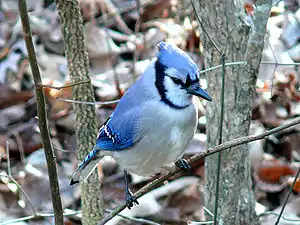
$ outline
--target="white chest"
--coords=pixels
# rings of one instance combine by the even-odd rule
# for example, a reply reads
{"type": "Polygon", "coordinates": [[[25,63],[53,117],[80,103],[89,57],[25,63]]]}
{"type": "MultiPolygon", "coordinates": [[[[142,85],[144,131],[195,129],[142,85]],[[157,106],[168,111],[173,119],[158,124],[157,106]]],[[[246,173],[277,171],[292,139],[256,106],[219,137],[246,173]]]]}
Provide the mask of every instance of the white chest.
{"type": "Polygon", "coordinates": [[[145,114],[141,126],[143,128],[139,131],[144,135],[135,146],[128,150],[113,153],[114,155],[120,163],[120,165],[132,173],[145,176],[151,175],[162,166],[169,164],[177,160],[183,153],[190,142],[194,134],[196,125],[196,110],[193,106],[184,111],[175,111],[164,109],[166,111],[160,111],[159,106],[156,105],[156,108],[150,108],[145,114]]]}

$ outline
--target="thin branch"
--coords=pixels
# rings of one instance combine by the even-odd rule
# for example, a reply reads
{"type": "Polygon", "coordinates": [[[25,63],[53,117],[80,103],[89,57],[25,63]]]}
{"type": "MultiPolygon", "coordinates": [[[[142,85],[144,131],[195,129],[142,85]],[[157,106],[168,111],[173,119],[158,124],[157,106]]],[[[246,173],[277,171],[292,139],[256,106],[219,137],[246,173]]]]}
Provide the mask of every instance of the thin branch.
{"type": "MultiPolygon", "coordinates": [[[[104,15],[100,16],[102,17],[97,18],[97,22],[99,23],[103,22],[101,23],[106,23],[106,20],[109,19],[111,19],[109,18],[118,15],[116,14],[121,14],[126,13],[135,9],[136,7],[136,6],[132,4],[127,7],[125,7],[122,9],[110,12],[108,12],[104,15]]],[[[154,0],[145,0],[141,2],[141,7],[145,7],[153,3],[154,2],[156,1],[154,0]]]]}
{"type": "Polygon", "coordinates": [[[204,206],[203,207],[204,211],[207,213],[212,217],[214,217],[213,213],[208,209],[204,206]]]}
{"type": "MultiPolygon", "coordinates": [[[[278,216],[279,214],[273,211],[268,211],[264,212],[258,215],[258,217],[260,217],[268,215],[273,215],[278,216]]],[[[299,222],[300,224],[300,219],[289,218],[284,216],[281,216],[282,220],[284,220],[288,222],[299,222]]]]}
{"type": "Polygon", "coordinates": [[[59,90],[66,88],[72,87],[80,84],[90,83],[90,80],[83,80],[85,81],[81,81],[66,85],[58,87],[50,85],[46,85],[42,84],[43,89],[44,88],[46,87],[59,90]]]}
{"type": "Polygon", "coordinates": [[[282,1],[284,0],[278,0],[278,1],[272,4],[272,7],[276,6],[282,1]]]}
{"type": "MultiPolygon", "coordinates": [[[[208,72],[222,67],[223,64],[218,65],[213,67],[209,67],[211,68],[205,69],[200,71],[200,74],[208,72]]],[[[244,61],[236,61],[238,62],[233,62],[225,63],[225,66],[229,66],[240,65],[244,65],[247,63],[244,61]]]]}
{"type": "Polygon", "coordinates": [[[12,177],[8,175],[1,173],[0,172],[0,177],[5,177],[11,180],[24,195],[26,198],[32,210],[34,215],[32,216],[37,216],[37,213],[35,209],[31,200],[27,194],[18,182],[12,177]]]}
{"type": "Polygon", "coordinates": [[[28,16],[26,2],[25,0],[19,0],[18,2],[23,31],[23,34],[25,41],[32,73],[34,79],[37,103],[37,111],[39,120],[38,120],[40,132],[45,153],[47,164],[49,180],[53,207],[55,220],[55,225],[64,225],[63,217],[63,213],[58,182],[56,166],[56,160],[54,156],[49,134],[48,129],[46,110],[45,99],[44,93],[42,87],[41,89],[42,82],[33,44],[28,16]]]}
{"type": "MultiPolygon", "coordinates": [[[[111,56],[111,63],[113,72],[115,87],[117,92],[120,98],[122,96],[122,92],[121,91],[119,79],[116,67],[116,56],[111,56]]],[[[112,51],[112,47],[111,47],[109,39],[112,39],[110,33],[109,33],[106,25],[104,29],[105,30],[106,36],[106,40],[109,51],[112,51]]],[[[107,22],[107,19],[104,20],[107,22]]],[[[103,18],[107,18],[106,16],[103,18]]]]}
{"type": "Polygon", "coordinates": [[[77,153],[75,151],[71,150],[67,150],[59,148],[60,147],[53,146],[53,148],[57,151],[67,153],[74,154],[77,158],[77,153]]]}
{"type": "Polygon", "coordinates": [[[274,67],[272,72],[272,76],[271,89],[271,96],[273,96],[273,88],[274,84],[273,86],[275,72],[277,68],[278,61],[276,57],[275,53],[269,39],[268,33],[267,35],[267,41],[269,46],[272,53],[272,55],[276,65],[274,67]]]}
{"type": "Polygon", "coordinates": [[[141,4],[140,0],[136,0],[136,9],[138,13],[138,18],[137,18],[134,30],[136,39],[135,40],[135,48],[133,54],[133,66],[132,70],[134,82],[137,80],[136,68],[136,64],[138,56],[137,41],[138,31],[139,33],[141,22],[141,4]]]}
{"type": "Polygon", "coordinates": [[[210,224],[214,224],[214,221],[202,221],[200,222],[190,221],[189,220],[188,225],[203,225],[210,224]]]}
{"type": "Polygon", "coordinates": [[[17,132],[11,132],[12,135],[16,138],[18,149],[19,149],[21,162],[25,165],[25,153],[23,143],[19,133],[17,132]]]}
{"type": "MultiPolygon", "coordinates": [[[[128,220],[144,224],[155,225],[160,225],[160,224],[146,219],[138,218],[133,217],[129,216],[126,215],[126,216],[122,214],[118,214],[118,216],[128,220]]],[[[105,210],[106,212],[110,213],[113,211],[109,210],[105,210]]]]}
{"type": "Polygon", "coordinates": [[[214,47],[220,55],[221,57],[223,54],[223,53],[220,49],[216,44],[210,35],[206,30],[199,16],[195,7],[195,5],[194,0],[191,0],[191,4],[195,15],[197,19],[197,20],[205,34],[209,39],[211,43],[212,43],[214,47]]]}
{"type": "Polygon", "coordinates": [[[296,66],[300,65],[300,63],[282,63],[267,61],[262,61],[261,64],[269,64],[277,66],[296,66]]]}
{"type": "Polygon", "coordinates": [[[11,172],[10,157],[9,150],[9,146],[8,137],[6,137],[6,151],[7,165],[8,174],[11,178],[12,173],[11,172]]]}
{"type": "Polygon", "coordinates": [[[14,219],[7,221],[1,222],[1,225],[15,224],[20,222],[29,220],[37,218],[36,217],[36,215],[31,215],[29,216],[23,217],[15,219],[14,219]]]}
{"type": "MultiPolygon", "coordinates": [[[[219,145],[222,144],[223,129],[224,113],[224,109],[225,97],[224,99],[225,93],[225,72],[226,74],[225,67],[225,54],[223,54],[222,56],[221,54],[222,70],[222,81],[221,86],[220,109],[221,107],[220,115],[221,115],[219,127],[219,131],[220,131],[218,143],[219,145]]],[[[215,193],[215,199],[214,218],[214,224],[217,224],[218,216],[218,210],[219,190],[220,179],[221,161],[221,152],[218,153],[217,169],[217,173],[215,193]]]]}
{"type": "Polygon", "coordinates": [[[110,0],[106,0],[105,3],[107,8],[109,12],[113,13],[115,17],[115,21],[118,28],[126,34],[128,35],[132,34],[132,32],[128,27],[127,25],[122,18],[120,13],[119,12],[119,11],[112,1],[110,0]]]}
{"type": "MultiPolygon", "coordinates": [[[[36,215],[32,215],[15,219],[6,221],[5,222],[1,222],[1,225],[15,224],[23,221],[26,221],[39,218],[53,217],[55,215],[52,213],[36,213],[36,215]]],[[[71,211],[73,212],[69,212],[63,213],[63,216],[70,216],[74,215],[79,214],[82,212],[80,211],[71,211]]]]}
{"type": "Polygon", "coordinates": [[[109,105],[118,103],[121,100],[119,99],[110,101],[100,102],[92,102],[80,101],[69,99],[61,98],[57,98],[56,100],[69,102],[74,103],[84,104],[97,105],[109,105]]]}
{"type": "MultiPolygon", "coordinates": [[[[42,213],[36,212],[34,215],[18,218],[6,221],[0,223],[2,225],[14,224],[19,222],[31,220],[39,218],[53,217],[55,215],[52,213],[42,213]]],[[[118,216],[128,220],[145,224],[154,225],[160,225],[160,224],[146,219],[131,217],[132,216],[127,216],[120,214],[118,216]]],[[[64,211],[63,216],[71,216],[75,215],[80,214],[83,212],[81,211],[75,211],[71,210],[70,212],[65,212],[64,211]]],[[[111,212],[110,210],[106,210],[104,211],[111,212]]],[[[1,173],[0,175],[2,175],[1,173]]]]}
{"type": "MultiPolygon", "coordinates": [[[[231,141],[223,143],[223,144],[210,148],[191,157],[188,160],[190,164],[200,160],[207,156],[223,151],[227,149],[235,147],[244,144],[258,140],[263,139],[267,136],[281,131],[296,125],[300,124],[300,116],[288,123],[277,127],[261,134],[257,135],[252,135],[235,139],[231,141]]],[[[180,171],[180,169],[174,165],[173,165],[160,177],[147,184],[135,193],[134,197],[138,198],[147,193],[151,190],[157,185],[162,183],[169,178],[180,171]]],[[[120,212],[126,208],[126,202],[117,207],[110,213],[104,218],[102,220],[98,225],[103,225],[115,216],[120,212]]]]}
{"type": "MultiPolygon", "coordinates": [[[[266,64],[275,65],[276,67],[279,66],[296,66],[300,65],[300,63],[282,63],[267,61],[261,61],[261,64],[266,64]]],[[[244,61],[235,61],[237,62],[233,62],[225,63],[225,66],[231,66],[240,65],[244,65],[247,63],[244,61]]],[[[201,70],[200,73],[201,74],[217,69],[222,67],[222,64],[212,67],[209,68],[204,70],[201,70]]]]}
{"type": "Polygon", "coordinates": [[[286,205],[291,194],[296,183],[298,177],[300,173],[300,166],[299,168],[292,184],[288,193],[286,197],[283,205],[278,216],[276,221],[274,225],[278,225],[280,221],[280,219],[282,215],[286,205]]]}

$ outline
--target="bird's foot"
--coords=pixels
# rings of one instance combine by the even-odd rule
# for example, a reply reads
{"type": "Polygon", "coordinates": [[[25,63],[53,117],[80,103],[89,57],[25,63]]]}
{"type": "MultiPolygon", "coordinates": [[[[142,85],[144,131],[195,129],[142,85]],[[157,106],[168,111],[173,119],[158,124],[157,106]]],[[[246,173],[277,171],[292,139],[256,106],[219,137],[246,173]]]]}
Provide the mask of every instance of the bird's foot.
{"type": "Polygon", "coordinates": [[[132,208],[134,204],[139,205],[138,201],[137,200],[132,194],[129,189],[127,192],[126,190],[126,204],[129,210],[131,209],[131,206],[132,208]]]}
{"type": "Polygon", "coordinates": [[[186,171],[190,169],[191,167],[190,162],[189,164],[188,160],[180,158],[181,159],[178,159],[175,163],[175,165],[184,171],[186,171]]]}

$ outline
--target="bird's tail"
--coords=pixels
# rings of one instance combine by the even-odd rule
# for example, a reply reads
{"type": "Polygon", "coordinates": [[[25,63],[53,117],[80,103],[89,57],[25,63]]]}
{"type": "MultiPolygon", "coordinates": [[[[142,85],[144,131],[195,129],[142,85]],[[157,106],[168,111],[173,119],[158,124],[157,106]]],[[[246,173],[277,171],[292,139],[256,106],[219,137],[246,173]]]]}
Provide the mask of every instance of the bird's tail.
{"type": "Polygon", "coordinates": [[[91,174],[95,169],[100,160],[103,158],[103,155],[99,154],[100,152],[100,150],[96,148],[94,148],[84,159],[79,165],[77,169],[72,176],[72,178],[70,182],[70,186],[71,185],[78,183],[80,182],[78,181],[82,181],[84,182],[91,174]]]}

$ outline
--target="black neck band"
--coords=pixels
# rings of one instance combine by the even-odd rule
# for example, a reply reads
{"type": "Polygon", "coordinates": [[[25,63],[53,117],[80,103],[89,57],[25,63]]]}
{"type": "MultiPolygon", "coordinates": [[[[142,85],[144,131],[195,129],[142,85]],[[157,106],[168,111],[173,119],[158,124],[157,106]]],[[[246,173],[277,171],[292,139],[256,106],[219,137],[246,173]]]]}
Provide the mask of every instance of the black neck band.
{"type": "Polygon", "coordinates": [[[161,101],[172,108],[177,109],[183,109],[188,107],[189,105],[180,106],[175,104],[167,98],[166,93],[167,91],[164,85],[165,73],[165,66],[158,61],[160,60],[156,60],[155,64],[155,68],[156,76],[155,85],[161,98],[161,101]]]}

